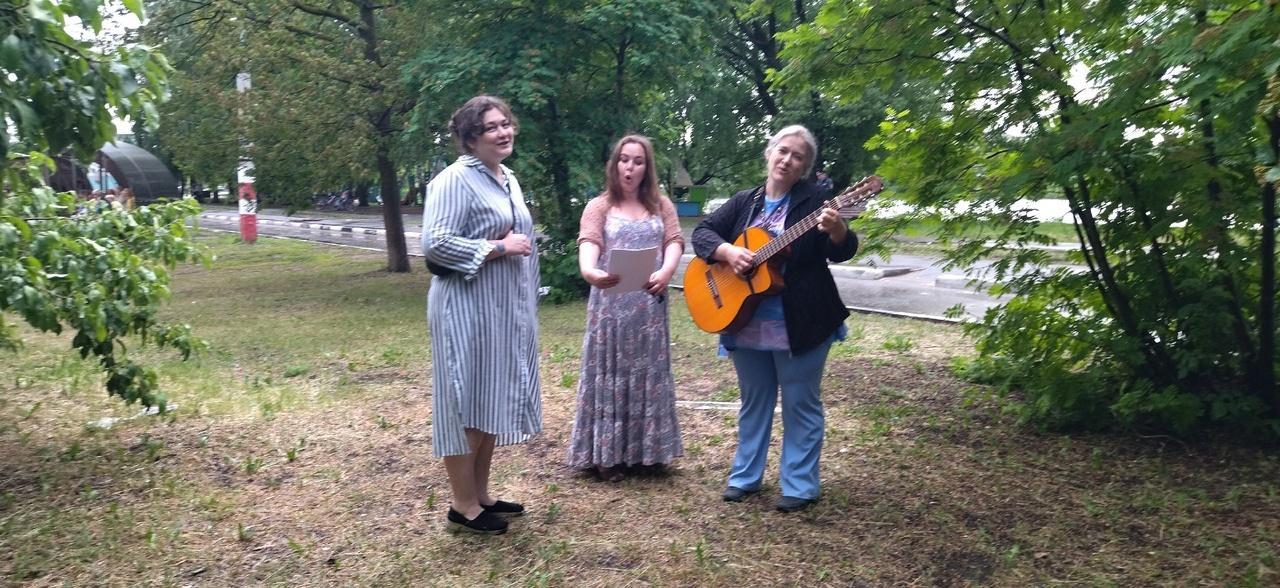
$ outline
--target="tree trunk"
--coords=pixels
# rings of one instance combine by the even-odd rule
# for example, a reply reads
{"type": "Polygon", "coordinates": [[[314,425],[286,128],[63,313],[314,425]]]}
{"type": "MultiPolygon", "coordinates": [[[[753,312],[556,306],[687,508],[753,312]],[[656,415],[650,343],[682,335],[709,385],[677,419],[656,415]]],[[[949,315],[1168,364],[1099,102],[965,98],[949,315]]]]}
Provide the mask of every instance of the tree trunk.
{"type": "Polygon", "coordinates": [[[556,99],[551,97],[547,99],[545,110],[547,124],[546,131],[549,169],[552,177],[553,199],[555,203],[556,219],[540,218],[540,222],[552,229],[555,238],[568,239],[576,232],[577,217],[574,213],[570,199],[571,191],[569,180],[570,172],[567,157],[561,136],[561,123],[556,99]]]}
{"type": "Polygon", "coordinates": [[[630,43],[630,39],[624,38],[619,44],[615,51],[615,65],[613,90],[615,105],[615,122],[614,137],[620,137],[631,130],[631,123],[627,115],[626,98],[624,91],[625,86],[626,64],[627,53],[630,43]]]}
{"type": "Polygon", "coordinates": [[[379,136],[376,158],[380,184],[380,190],[383,195],[382,202],[388,261],[388,272],[406,272],[410,271],[402,216],[398,197],[387,197],[398,193],[398,179],[395,166],[389,155],[388,139],[389,135],[379,136]]]}
{"type": "MultiPolygon", "coordinates": [[[[1230,295],[1231,301],[1224,309],[1232,318],[1232,327],[1240,351],[1253,363],[1258,362],[1260,352],[1255,348],[1243,310],[1245,304],[1244,297],[1234,278],[1237,269],[1230,262],[1235,257],[1231,254],[1235,246],[1231,238],[1229,225],[1222,202],[1221,185],[1217,177],[1220,165],[1216,147],[1216,133],[1210,100],[1206,98],[1200,101],[1198,105],[1203,143],[1207,161],[1212,173],[1206,187],[1208,199],[1216,220],[1214,226],[1205,231],[1217,252],[1214,261],[1219,271],[1217,278],[1230,295]]],[[[1196,29],[1202,31],[1208,27],[1206,2],[1201,2],[1195,11],[1196,29]]]]}
{"type": "MultiPolygon", "coordinates": [[[[391,272],[406,272],[410,271],[400,206],[398,198],[398,179],[395,165],[390,154],[390,142],[395,130],[392,124],[392,108],[385,105],[384,85],[380,81],[371,85],[370,89],[372,108],[369,113],[369,122],[376,131],[376,142],[375,153],[381,194],[388,262],[387,270],[391,272]]],[[[359,34],[364,43],[364,57],[369,66],[380,72],[385,68],[378,51],[378,39],[376,25],[376,11],[379,7],[366,0],[358,3],[361,23],[359,34]]]]}
{"type": "Polygon", "coordinates": [[[406,173],[406,189],[404,198],[399,202],[403,206],[410,206],[416,203],[417,180],[419,182],[419,177],[412,171],[406,173]]]}
{"type": "Polygon", "coordinates": [[[370,182],[362,180],[356,183],[354,193],[354,195],[359,207],[369,207],[370,182]]]}
{"type": "Polygon", "coordinates": [[[1129,190],[1135,204],[1136,213],[1144,229],[1150,237],[1151,252],[1159,272],[1160,283],[1171,306],[1176,308],[1181,306],[1182,302],[1174,284],[1166,262],[1166,256],[1163,246],[1154,233],[1154,223],[1147,208],[1141,204],[1141,191],[1131,169],[1122,160],[1117,167],[1117,172],[1123,183],[1129,190]]]}
{"type": "MultiPolygon", "coordinates": [[[[1276,272],[1276,239],[1277,221],[1276,198],[1276,181],[1264,182],[1262,193],[1262,227],[1260,261],[1261,265],[1260,303],[1258,315],[1259,333],[1259,355],[1256,370],[1259,389],[1269,397],[1273,417],[1280,417],[1280,391],[1277,387],[1275,368],[1276,358],[1275,340],[1276,272]]],[[[1267,124],[1273,165],[1280,165],[1280,109],[1274,109],[1263,118],[1267,124]]]]}
{"type": "MultiPolygon", "coordinates": [[[[1176,372],[1169,356],[1161,344],[1153,340],[1149,333],[1140,325],[1127,296],[1119,284],[1109,260],[1092,212],[1092,200],[1087,179],[1081,176],[1077,178],[1077,188],[1063,185],[1064,193],[1078,220],[1077,230],[1083,240],[1082,251],[1087,259],[1091,259],[1090,267],[1094,269],[1100,292],[1113,316],[1126,334],[1138,342],[1147,361],[1148,375],[1153,381],[1172,383],[1176,372]],[[1088,249],[1083,248],[1087,242],[1088,249]]],[[[1063,116],[1063,125],[1070,124],[1069,117],[1063,116]]]]}

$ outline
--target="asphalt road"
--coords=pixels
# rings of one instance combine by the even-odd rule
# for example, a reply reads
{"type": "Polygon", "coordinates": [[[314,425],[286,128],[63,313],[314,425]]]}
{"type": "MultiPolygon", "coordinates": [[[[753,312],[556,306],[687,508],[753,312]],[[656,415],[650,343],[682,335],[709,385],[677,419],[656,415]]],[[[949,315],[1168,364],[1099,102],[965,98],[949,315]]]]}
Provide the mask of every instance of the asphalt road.
{"type": "MultiPolygon", "coordinates": [[[[921,256],[901,255],[886,259],[862,260],[863,265],[832,264],[832,272],[844,301],[852,310],[947,321],[943,316],[949,308],[959,305],[964,309],[964,317],[969,320],[980,318],[987,309],[997,305],[1000,300],[964,287],[966,280],[959,272],[943,272],[936,260],[921,256]]],[[[349,217],[322,215],[288,217],[266,211],[258,216],[258,233],[263,236],[283,237],[372,250],[385,250],[385,235],[380,217],[349,217]]],[[[232,210],[212,210],[201,214],[199,226],[215,230],[238,232],[238,217],[232,210]]],[[[421,257],[418,234],[419,224],[406,217],[406,242],[411,256],[421,257]]],[[[683,265],[691,257],[687,253],[673,285],[679,285],[683,275],[683,265]]],[[[977,275],[981,268],[972,268],[969,275],[977,275]]]]}

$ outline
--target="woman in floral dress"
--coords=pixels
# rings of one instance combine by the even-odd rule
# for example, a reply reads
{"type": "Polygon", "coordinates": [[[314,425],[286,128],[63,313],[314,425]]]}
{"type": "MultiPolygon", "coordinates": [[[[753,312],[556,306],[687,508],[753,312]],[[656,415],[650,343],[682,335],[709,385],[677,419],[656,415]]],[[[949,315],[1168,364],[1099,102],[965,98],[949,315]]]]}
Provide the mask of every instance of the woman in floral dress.
{"type": "Polygon", "coordinates": [[[592,285],[582,355],[576,416],[568,456],[569,466],[585,469],[594,468],[605,481],[621,481],[624,467],[666,465],[683,452],[675,410],[674,384],[671,368],[666,291],[685,246],[673,203],[658,192],[651,142],[645,137],[630,134],[616,143],[605,169],[607,191],[589,202],[582,213],[579,240],[579,263],[582,276],[592,285]],[[621,279],[607,271],[612,251],[655,248],[653,271],[642,291],[609,292],[621,279]]]}

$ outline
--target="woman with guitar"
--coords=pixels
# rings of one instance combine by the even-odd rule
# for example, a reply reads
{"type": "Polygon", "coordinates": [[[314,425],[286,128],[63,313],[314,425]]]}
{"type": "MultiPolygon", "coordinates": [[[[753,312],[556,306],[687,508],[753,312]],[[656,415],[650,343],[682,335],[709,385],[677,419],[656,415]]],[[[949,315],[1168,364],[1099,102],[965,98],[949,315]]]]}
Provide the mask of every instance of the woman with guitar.
{"type": "Polygon", "coordinates": [[[622,466],[665,466],[682,454],[671,365],[666,290],[683,253],[684,241],[673,203],[659,192],[653,149],[648,138],[630,134],[617,142],[605,168],[606,191],[586,204],[580,221],[579,264],[582,277],[592,285],[588,305],[575,421],[568,453],[568,465],[578,468],[595,468],[603,480],[617,482],[623,478],[622,466]],[[652,251],[652,260],[640,275],[649,275],[642,289],[626,292],[609,291],[620,283],[620,276],[607,272],[611,257],[618,250],[652,251]]]}
{"type": "MultiPolygon", "coordinates": [[[[817,150],[816,140],[805,127],[793,124],[772,135],[764,152],[766,178],[765,185],[736,193],[724,206],[698,224],[691,238],[696,254],[712,266],[723,264],[751,284],[753,274],[770,270],[755,263],[759,244],[734,245],[733,241],[753,226],[775,237],[801,222],[817,228],[794,238],[781,270],[780,293],[759,297],[757,306],[721,330],[721,342],[734,363],[741,393],[738,445],[723,500],[737,503],[758,492],[762,484],[776,401],[781,389],[784,433],[780,468],[781,496],[775,505],[779,511],[790,512],[807,509],[819,497],[819,462],[824,432],[824,417],[819,388],[829,348],[836,339],[844,339],[846,311],[826,263],[850,260],[857,248],[857,239],[837,211],[825,201],[830,196],[809,179],[817,150]]],[[[686,289],[693,278],[686,276],[686,289]]]]}

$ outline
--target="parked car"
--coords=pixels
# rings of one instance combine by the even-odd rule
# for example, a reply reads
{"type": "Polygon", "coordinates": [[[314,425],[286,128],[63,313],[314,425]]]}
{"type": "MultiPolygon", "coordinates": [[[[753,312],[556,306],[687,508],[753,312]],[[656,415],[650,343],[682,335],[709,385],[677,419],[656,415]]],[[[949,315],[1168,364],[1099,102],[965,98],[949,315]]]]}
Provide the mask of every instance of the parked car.
{"type": "Polygon", "coordinates": [[[730,199],[727,197],[719,197],[710,199],[704,204],[702,212],[704,216],[709,215],[716,211],[720,207],[724,205],[730,199]]]}

